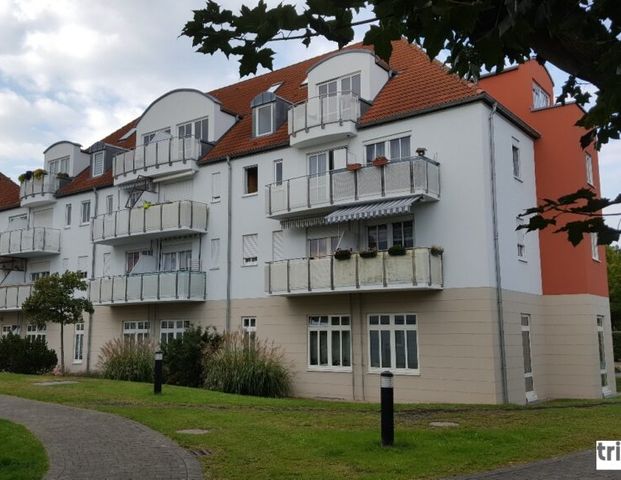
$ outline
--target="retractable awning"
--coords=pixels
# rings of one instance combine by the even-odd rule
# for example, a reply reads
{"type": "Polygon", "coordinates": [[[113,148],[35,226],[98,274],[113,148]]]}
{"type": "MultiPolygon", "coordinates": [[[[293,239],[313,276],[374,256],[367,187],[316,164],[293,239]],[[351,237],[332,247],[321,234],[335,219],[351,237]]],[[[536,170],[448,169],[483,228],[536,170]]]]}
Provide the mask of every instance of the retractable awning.
{"type": "Polygon", "coordinates": [[[375,218],[410,213],[412,204],[420,200],[422,196],[419,195],[398,200],[384,201],[371,203],[339,209],[331,213],[325,217],[325,223],[328,224],[342,223],[350,221],[375,218]]]}
{"type": "Polygon", "coordinates": [[[285,220],[280,220],[281,227],[284,229],[299,228],[303,228],[324,225],[326,222],[324,216],[318,217],[311,217],[297,218],[285,220]]]}

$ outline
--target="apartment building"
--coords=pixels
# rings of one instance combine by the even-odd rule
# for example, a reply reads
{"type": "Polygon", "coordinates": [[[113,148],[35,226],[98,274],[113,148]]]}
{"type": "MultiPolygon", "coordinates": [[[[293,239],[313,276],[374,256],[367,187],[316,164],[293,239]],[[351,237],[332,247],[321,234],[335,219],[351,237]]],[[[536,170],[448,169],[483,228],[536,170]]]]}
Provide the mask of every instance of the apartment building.
{"type": "Polygon", "coordinates": [[[544,67],[532,62],[472,85],[457,78],[406,41],[397,41],[389,64],[378,59],[370,48],[356,45],[207,93],[190,89],[173,90],[158,98],[135,120],[88,148],[63,140],[44,151],[44,171],[24,175],[20,186],[0,176],[0,320],[2,332],[17,331],[24,335],[47,335],[48,343],[57,350],[58,333],[54,324],[38,330],[21,315],[20,306],[37,277],[66,269],[83,271],[90,285],[88,294],[95,305],[95,314],[66,332],[66,364],[74,371],[96,370],[101,345],[113,338],[166,340],[181,335],[191,325],[214,326],[221,331],[241,330],[281,345],[293,376],[295,395],[366,401],[378,400],[380,371],[394,371],[397,402],[523,402],[562,397],[595,398],[615,393],[610,321],[604,250],[590,239],[575,249],[549,231],[528,234],[516,230],[521,212],[547,196],[566,193],[586,184],[599,192],[597,151],[579,149],[578,107],[553,105],[552,83],[544,67]]]}

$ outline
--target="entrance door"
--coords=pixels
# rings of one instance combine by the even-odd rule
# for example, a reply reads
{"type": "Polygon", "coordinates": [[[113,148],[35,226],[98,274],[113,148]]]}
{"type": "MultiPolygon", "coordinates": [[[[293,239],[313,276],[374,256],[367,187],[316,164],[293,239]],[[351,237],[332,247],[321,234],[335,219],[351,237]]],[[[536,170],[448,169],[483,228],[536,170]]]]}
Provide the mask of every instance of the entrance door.
{"type": "Polygon", "coordinates": [[[537,395],[535,391],[533,378],[532,361],[531,341],[530,330],[530,315],[526,314],[522,314],[521,317],[522,341],[524,365],[524,375],[526,398],[528,402],[531,402],[537,400],[537,395]]]}

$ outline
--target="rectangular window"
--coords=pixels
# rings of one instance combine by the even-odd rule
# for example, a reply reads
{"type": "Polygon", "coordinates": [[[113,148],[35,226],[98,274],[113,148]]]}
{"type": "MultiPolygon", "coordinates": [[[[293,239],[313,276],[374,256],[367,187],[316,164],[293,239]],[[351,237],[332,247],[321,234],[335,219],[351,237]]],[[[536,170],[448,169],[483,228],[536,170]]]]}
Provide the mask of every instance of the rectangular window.
{"type": "Polygon", "coordinates": [[[592,255],[592,259],[596,261],[600,261],[599,248],[598,241],[598,237],[597,233],[590,233],[590,239],[592,255]]]}
{"type": "Polygon", "coordinates": [[[517,255],[518,259],[522,260],[526,260],[527,256],[526,246],[525,242],[526,238],[526,230],[518,227],[522,226],[524,223],[520,217],[516,217],[516,235],[517,255]]]}
{"type": "Polygon", "coordinates": [[[256,317],[242,317],[242,331],[244,339],[245,345],[254,344],[256,337],[256,317]]]}
{"type": "Polygon", "coordinates": [[[325,237],[312,239],[308,239],[308,257],[324,257],[332,254],[335,250],[338,243],[338,237],[334,236],[335,237],[325,237]]]}
{"type": "MultiPolygon", "coordinates": [[[[63,258],[62,261],[62,271],[64,272],[68,270],[69,270],[69,258],[63,258]]],[[[107,254],[104,254],[104,258],[105,260],[105,255],[107,254]]],[[[108,253],[107,255],[109,255],[108,253]]]]}
{"type": "Polygon", "coordinates": [[[220,238],[215,238],[210,240],[210,268],[214,269],[219,267],[220,245],[220,238]]]}
{"type": "Polygon", "coordinates": [[[273,104],[268,104],[254,108],[253,113],[255,116],[255,135],[256,137],[273,133],[273,104]]]}
{"type": "Polygon", "coordinates": [[[410,137],[408,136],[390,140],[390,160],[408,159],[411,155],[410,142],[410,137]]]}
{"type": "Polygon", "coordinates": [[[87,224],[90,222],[91,210],[91,204],[90,199],[89,201],[85,201],[81,202],[81,217],[80,215],[81,223],[82,225],[87,224]]]}
{"type": "Polygon", "coordinates": [[[381,156],[385,156],[385,142],[377,142],[379,143],[370,144],[365,146],[365,153],[366,163],[369,164],[376,158],[381,156]]]}
{"type": "Polygon", "coordinates": [[[352,365],[351,352],[351,324],[349,316],[337,315],[327,315],[323,316],[310,316],[308,322],[308,360],[309,368],[345,369],[350,370],[352,365]]]}
{"type": "Polygon", "coordinates": [[[220,172],[216,172],[211,174],[211,185],[212,197],[211,202],[219,202],[221,198],[221,179],[220,181],[221,176],[220,172]]]}
{"type": "Polygon", "coordinates": [[[45,271],[41,272],[35,272],[31,273],[31,281],[34,282],[41,278],[47,277],[51,274],[50,273],[49,271],[45,271]]]}
{"type": "Polygon", "coordinates": [[[533,83],[532,89],[533,99],[533,109],[545,108],[550,105],[550,97],[537,83],[533,83]]]}
{"type": "Polygon", "coordinates": [[[130,342],[141,343],[149,338],[150,325],[150,321],[123,321],[123,337],[126,342],[130,342]]]}
{"type": "Polygon", "coordinates": [[[72,222],[72,204],[66,204],[65,207],[65,226],[70,226],[72,222]]]}
{"type": "Polygon", "coordinates": [[[243,265],[247,266],[254,265],[258,265],[258,234],[242,235],[243,262],[243,265]]]}
{"type": "Polygon", "coordinates": [[[170,135],[171,134],[171,130],[170,128],[167,128],[160,130],[146,134],[143,135],[143,145],[146,146],[153,141],[153,140],[158,133],[162,133],[170,135]]]}
{"type": "Polygon", "coordinates": [[[89,260],[88,256],[79,256],[78,259],[78,271],[83,279],[88,277],[88,266],[89,260]]]}
{"type": "Polygon", "coordinates": [[[92,176],[94,177],[101,176],[104,171],[104,159],[105,155],[104,151],[100,151],[93,154],[92,169],[92,176]]]}
{"type": "Polygon", "coordinates": [[[368,249],[383,250],[388,249],[388,224],[383,224],[381,225],[367,226],[367,243],[368,249]]]}
{"type": "Polygon", "coordinates": [[[278,160],[274,161],[274,181],[277,185],[281,185],[283,181],[283,167],[282,160],[278,160]]]}
{"type": "Polygon", "coordinates": [[[254,165],[255,166],[249,166],[244,168],[244,194],[253,194],[257,193],[258,189],[258,166],[254,165]]]}
{"type": "Polygon", "coordinates": [[[19,335],[20,333],[20,329],[19,325],[2,325],[1,336],[4,337],[8,336],[10,334],[15,335],[19,335]]]}
{"type": "Polygon", "coordinates": [[[599,367],[602,391],[605,395],[609,395],[612,392],[609,386],[607,364],[605,352],[604,331],[604,317],[600,315],[596,316],[597,330],[598,345],[599,355],[599,367]]]}
{"type": "Polygon", "coordinates": [[[46,338],[47,330],[46,325],[38,326],[34,324],[27,324],[26,339],[41,339],[45,340],[46,338]]]}
{"type": "Polygon", "coordinates": [[[208,139],[208,119],[207,118],[199,120],[194,122],[194,137],[207,143],[208,139]]]}
{"type": "Polygon", "coordinates": [[[369,371],[378,371],[386,369],[406,373],[419,373],[417,326],[417,318],[415,314],[374,314],[368,316],[369,328],[369,371]]]}
{"type": "Polygon", "coordinates": [[[74,327],[74,344],[73,363],[81,363],[83,359],[84,335],[84,331],[85,323],[76,323],[74,327]]]}
{"type": "Polygon", "coordinates": [[[594,185],[593,165],[592,156],[586,152],[585,157],[586,179],[587,183],[592,186],[594,185]]]}
{"type": "Polygon", "coordinates": [[[18,228],[23,225],[25,228],[26,226],[27,218],[27,214],[21,214],[17,215],[9,216],[8,221],[10,227],[13,228],[18,228]]]}
{"type": "Polygon", "coordinates": [[[411,248],[414,246],[413,233],[413,221],[408,221],[392,223],[392,245],[400,245],[406,248],[411,248]]]}
{"type": "Polygon", "coordinates": [[[114,202],[114,196],[112,195],[108,195],[106,198],[106,212],[108,215],[112,214],[113,210],[114,202]]]}
{"type": "Polygon", "coordinates": [[[186,123],[188,124],[179,125],[178,128],[178,137],[181,138],[191,137],[192,135],[192,123],[186,123]]]}
{"type": "Polygon", "coordinates": [[[63,157],[63,158],[51,160],[49,163],[49,167],[48,169],[50,174],[55,175],[59,173],[69,173],[69,157],[63,157]]]}
{"type": "Polygon", "coordinates": [[[162,320],[160,324],[160,341],[162,344],[174,339],[181,338],[184,334],[186,330],[190,327],[190,322],[183,320],[162,320]]]}
{"type": "Polygon", "coordinates": [[[285,258],[284,251],[284,231],[281,230],[277,231],[272,231],[272,260],[275,261],[283,260],[285,258]]]}
{"type": "Polygon", "coordinates": [[[152,256],[153,254],[151,250],[144,250],[140,251],[126,251],[126,273],[131,273],[137,264],[141,256],[152,256]]]}
{"type": "Polygon", "coordinates": [[[513,146],[512,144],[512,164],[513,176],[517,179],[521,179],[521,173],[520,154],[519,147],[514,144],[513,146]]]}
{"type": "Polygon", "coordinates": [[[354,73],[356,74],[351,74],[326,82],[317,85],[317,91],[319,96],[325,96],[334,95],[337,93],[352,93],[359,96],[360,94],[360,73],[354,73]]]}
{"type": "Polygon", "coordinates": [[[524,377],[526,397],[529,402],[537,400],[537,396],[534,387],[532,363],[531,335],[530,331],[531,319],[529,314],[521,314],[522,345],[523,353],[524,377]]]}

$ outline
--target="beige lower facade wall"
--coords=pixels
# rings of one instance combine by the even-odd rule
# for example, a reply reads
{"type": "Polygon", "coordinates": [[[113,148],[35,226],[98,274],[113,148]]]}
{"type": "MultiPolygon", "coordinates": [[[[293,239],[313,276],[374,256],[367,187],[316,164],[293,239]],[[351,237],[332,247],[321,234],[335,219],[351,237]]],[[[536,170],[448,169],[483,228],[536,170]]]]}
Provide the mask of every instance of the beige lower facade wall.
{"type": "MultiPolygon", "coordinates": [[[[383,313],[413,313],[417,315],[419,359],[419,373],[415,375],[400,374],[395,376],[395,397],[397,402],[499,403],[503,401],[499,333],[495,288],[465,288],[431,292],[400,292],[236,299],[231,302],[231,330],[240,329],[242,316],[256,317],[257,336],[272,340],[282,348],[293,378],[294,395],[306,397],[364,401],[379,401],[379,374],[369,372],[368,315],[383,313]],[[352,323],[352,369],[347,372],[313,370],[308,367],[308,315],[327,315],[331,314],[349,315],[352,323]]],[[[533,373],[535,390],[539,399],[566,398],[599,398],[602,394],[599,371],[596,315],[604,315],[606,347],[611,391],[615,391],[608,299],[589,295],[541,296],[504,291],[503,296],[508,399],[511,403],[526,403],[520,314],[530,314],[533,373]]],[[[226,302],[213,300],[201,303],[182,303],[105,307],[96,307],[94,316],[86,322],[84,360],[80,363],[73,363],[73,326],[67,326],[65,334],[65,361],[71,371],[97,370],[101,346],[111,339],[121,337],[123,321],[150,321],[152,338],[159,338],[159,325],[162,320],[189,320],[193,325],[214,326],[219,331],[225,330],[226,302]]],[[[58,352],[58,326],[48,325],[48,344],[58,352]]],[[[5,313],[0,316],[2,323],[20,322],[25,333],[25,324],[17,313],[5,313]]]]}

